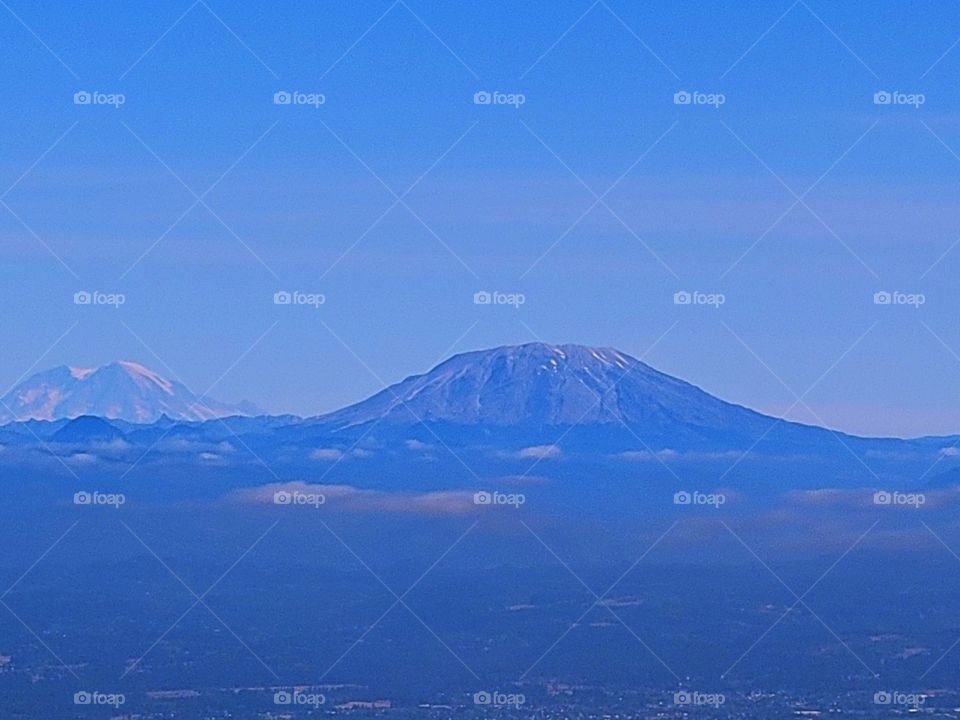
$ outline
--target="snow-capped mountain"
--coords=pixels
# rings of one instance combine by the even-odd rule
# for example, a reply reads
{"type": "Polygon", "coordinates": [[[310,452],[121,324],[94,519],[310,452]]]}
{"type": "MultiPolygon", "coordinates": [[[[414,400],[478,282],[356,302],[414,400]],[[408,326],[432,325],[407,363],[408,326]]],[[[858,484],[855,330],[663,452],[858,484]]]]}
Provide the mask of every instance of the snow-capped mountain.
{"type": "Polygon", "coordinates": [[[15,386],[0,402],[0,422],[34,419],[53,420],[89,415],[140,423],[151,423],[165,415],[176,420],[205,420],[233,415],[256,415],[261,411],[249,404],[231,405],[208,398],[200,398],[181,383],[167,379],[137,362],[120,361],[97,368],[79,368],[62,366],[36,374],[15,386]]]}
{"type": "Polygon", "coordinates": [[[421,421],[487,427],[608,426],[643,428],[646,434],[669,434],[681,429],[706,434],[729,431],[750,433],[769,426],[774,419],[716,398],[693,385],[663,373],[616,349],[534,343],[464,353],[451,357],[423,375],[412,376],[359,403],[318,419],[341,428],[373,422],[412,425],[421,421]]]}

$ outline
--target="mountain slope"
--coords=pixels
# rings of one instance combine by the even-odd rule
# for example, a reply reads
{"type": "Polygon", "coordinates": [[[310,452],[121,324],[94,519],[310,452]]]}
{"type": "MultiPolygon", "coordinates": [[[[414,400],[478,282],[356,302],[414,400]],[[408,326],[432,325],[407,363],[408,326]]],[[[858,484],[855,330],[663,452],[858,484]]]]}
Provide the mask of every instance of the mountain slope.
{"type": "Polygon", "coordinates": [[[205,420],[223,416],[256,414],[256,409],[247,405],[230,405],[207,398],[201,400],[183,384],[169,380],[138,363],[122,361],[96,368],[74,368],[63,366],[36,374],[19,384],[0,400],[0,422],[31,419],[52,420],[90,415],[139,423],[152,423],[165,415],[176,420],[205,420]]]}
{"type": "Polygon", "coordinates": [[[615,349],[535,343],[458,354],[422,375],[412,376],[357,404],[317,419],[322,423],[342,428],[375,422],[390,425],[413,425],[419,422],[491,427],[612,426],[642,429],[645,435],[662,436],[693,433],[702,437],[730,433],[755,436],[770,426],[776,419],[721,400],[688,383],[665,374],[615,349]]]}

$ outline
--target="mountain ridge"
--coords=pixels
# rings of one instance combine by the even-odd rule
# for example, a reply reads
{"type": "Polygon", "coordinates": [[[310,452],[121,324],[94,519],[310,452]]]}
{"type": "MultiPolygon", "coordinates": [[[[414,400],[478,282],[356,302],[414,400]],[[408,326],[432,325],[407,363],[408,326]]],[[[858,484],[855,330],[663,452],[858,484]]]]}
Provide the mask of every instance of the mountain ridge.
{"type": "MultiPolygon", "coordinates": [[[[522,429],[578,426],[598,431],[617,427],[668,447],[686,440],[731,441],[737,447],[770,431],[821,431],[851,438],[905,440],[912,438],[872,438],[769,415],[717,397],[694,384],[658,370],[639,359],[611,347],[533,342],[459,352],[422,373],[411,375],[359,401],[333,411],[304,418],[291,415],[268,415],[251,403],[229,404],[206,398],[201,402],[189,389],[134,361],[118,361],[96,368],[59,366],[36,374],[18,384],[0,400],[0,425],[12,422],[57,422],[90,415],[137,425],[196,423],[234,416],[247,418],[246,428],[276,429],[283,427],[339,432],[376,425],[401,429],[422,423],[486,429],[491,432],[522,429]]],[[[943,435],[914,438],[931,441],[955,436],[943,435]]]]}

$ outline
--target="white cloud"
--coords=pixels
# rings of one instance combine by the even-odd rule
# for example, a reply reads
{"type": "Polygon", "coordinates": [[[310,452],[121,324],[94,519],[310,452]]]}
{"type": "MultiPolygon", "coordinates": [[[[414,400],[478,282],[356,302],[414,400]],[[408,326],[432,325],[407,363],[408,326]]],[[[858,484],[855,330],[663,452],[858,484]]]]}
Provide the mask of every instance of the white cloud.
{"type": "Polygon", "coordinates": [[[438,491],[422,493],[403,493],[364,489],[346,485],[334,485],[312,484],[301,481],[282,482],[235,491],[231,497],[245,503],[264,505],[273,505],[275,492],[298,492],[322,495],[325,499],[324,506],[335,505],[338,510],[362,512],[381,512],[432,515],[458,515],[477,511],[472,491],[438,491]]]}
{"type": "Polygon", "coordinates": [[[341,450],[334,448],[317,448],[310,453],[310,459],[321,461],[337,461],[343,458],[344,454],[341,450]]]}
{"type": "Polygon", "coordinates": [[[556,445],[539,445],[526,447],[520,450],[516,455],[522,459],[555,459],[560,457],[561,453],[560,447],[556,445]]]}

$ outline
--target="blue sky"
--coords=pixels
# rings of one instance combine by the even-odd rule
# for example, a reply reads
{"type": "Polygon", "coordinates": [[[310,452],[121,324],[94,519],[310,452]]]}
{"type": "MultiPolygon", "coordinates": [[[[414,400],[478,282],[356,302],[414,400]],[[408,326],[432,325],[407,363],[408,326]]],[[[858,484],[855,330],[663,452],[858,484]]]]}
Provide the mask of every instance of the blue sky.
{"type": "Polygon", "coordinates": [[[225,3],[11,2],[0,13],[3,154],[0,158],[0,232],[6,281],[0,289],[7,349],[0,360],[4,388],[29,369],[135,359],[225,400],[248,398],[275,412],[316,413],[355,401],[458,350],[535,340],[616,346],[731,401],[856,432],[906,435],[959,432],[960,325],[956,324],[960,226],[960,114],[955,80],[960,61],[960,4],[931,3],[904,10],[901,4],[763,3],[489,2],[225,3]],[[325,294],[321,308],[273,305],[273,293],[281,289],[325,294]],[[119,309],[73,305],[74,291],[123,292],[119,309]],[[525,295],[522,307],[473,305],[473,292],[486,289],[525,295]],[[722,307],[674,305],[675,291],[723,293],[722,307]],[[273,104],[279,90],[324,94],[323,106],[273,104]],[[473,104],[474,92],[523,93],[523,106],[473,104]],[[123,106],[73,104],[75,91],[123,94],[123,106]],[[720,107],[674,104],[675,92],[723,94],[720,107]],[[874,292],[923,294],[923,305],[875,305],[874,292]],[[879,90],[924,96],[922,105],[876,105],[879,90]]]}

